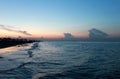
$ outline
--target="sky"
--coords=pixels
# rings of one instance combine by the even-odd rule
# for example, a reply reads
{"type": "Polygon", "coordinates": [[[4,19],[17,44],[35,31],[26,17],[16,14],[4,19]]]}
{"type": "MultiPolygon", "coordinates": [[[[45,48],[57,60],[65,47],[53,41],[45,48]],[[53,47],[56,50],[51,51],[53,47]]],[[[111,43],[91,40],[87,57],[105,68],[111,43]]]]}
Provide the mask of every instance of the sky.
{"type": "Polygon", "coordinates": [[[62,38],[65,32],[66,33],[70,33],[76,37],[85,38],[89,37],[88,36],[88,31],[89,29],[96,28],[108,33],[110,37],[120,37],[120,12],[120,0],[0,0],[0,37],[4,37],[8,36],[12,37],[16,37],[20,36],[25,37],[33,37],[38,38],[42,37],[47,38],[62,38]]]}

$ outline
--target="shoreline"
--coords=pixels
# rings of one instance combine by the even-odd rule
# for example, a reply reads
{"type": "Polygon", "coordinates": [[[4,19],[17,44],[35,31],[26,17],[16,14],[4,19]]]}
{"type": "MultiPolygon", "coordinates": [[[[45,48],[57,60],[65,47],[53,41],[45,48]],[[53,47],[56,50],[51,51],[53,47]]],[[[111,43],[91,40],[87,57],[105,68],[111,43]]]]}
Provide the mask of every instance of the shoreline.
{"type": "Polygon", "coordinates": [[[22,39],[18,39],[6,38],[0,38],[0,49],[14,46],[19,45],[30,43],[36,42],[40,42],[41,41],[33,40],[22,39]]]}
{"type": "MultiPolygon", "coordinates": [[[[11,45],[0,46],[0,49],[2,49],[10,47],[20,45],[27,44],[29,43],[23,43],[19,44],[15,44],[11,45]]],[[[30,42],[33,43],[35,42],[30,42]]]]}

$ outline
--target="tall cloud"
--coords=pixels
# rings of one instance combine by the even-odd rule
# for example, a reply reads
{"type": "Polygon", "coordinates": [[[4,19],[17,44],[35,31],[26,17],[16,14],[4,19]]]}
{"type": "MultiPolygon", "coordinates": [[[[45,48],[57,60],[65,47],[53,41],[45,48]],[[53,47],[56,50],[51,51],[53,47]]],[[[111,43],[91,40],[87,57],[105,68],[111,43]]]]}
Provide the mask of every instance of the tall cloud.
{"type": "Polygon", "coordinates": [[[64,38],[67,39],[71,39],[75,37],[70,33],[64,33],[64,38]]]}
{"type": "Polygon", "coordinates": [[[108,34],[100,30],[93,28],[94,29],[90,29],[89,32],[89,38],[94,39],[102,39],[107,37],[108,35],[108,34]]]}
{"type": "Polygon", "coordinates": [[[19,33],[26,35],[32,36],[31,35],[33,34],[31,34],[26,31],[15,29],[14,27],[6,25],[1,25],[0,23],[0,29],[2,29],[8,31],[19,33]]]}

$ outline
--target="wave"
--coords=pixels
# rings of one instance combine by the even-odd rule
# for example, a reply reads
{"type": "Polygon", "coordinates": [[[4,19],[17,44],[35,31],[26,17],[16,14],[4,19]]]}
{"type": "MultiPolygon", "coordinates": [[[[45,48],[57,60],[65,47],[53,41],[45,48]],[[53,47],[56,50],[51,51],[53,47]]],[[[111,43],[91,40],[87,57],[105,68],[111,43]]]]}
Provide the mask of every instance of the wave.
{"type": "Polygon", "coordinates": [[[33,44],[34,45],[30,47],[32,48],[28,49],[28,52],[27,52],[30,58],[33,57],[33,51],[37,49],[38,51],[39,47],[39,43],[37,42],[33,44]]]}
{"type": "Polygon", "coordinates": [[[120,69],[119,71],[120,63],[120,55],[119,53],[120,49],[120,44],[116,43],[92,43],[68,42],[43,42],[37,43],[38,42],[34,43],[28,48],[25,48],[16,52],[7,54],[8,55],[1,55],[0,58],[0,79],[119,79],[120,77],[120,69]]]}

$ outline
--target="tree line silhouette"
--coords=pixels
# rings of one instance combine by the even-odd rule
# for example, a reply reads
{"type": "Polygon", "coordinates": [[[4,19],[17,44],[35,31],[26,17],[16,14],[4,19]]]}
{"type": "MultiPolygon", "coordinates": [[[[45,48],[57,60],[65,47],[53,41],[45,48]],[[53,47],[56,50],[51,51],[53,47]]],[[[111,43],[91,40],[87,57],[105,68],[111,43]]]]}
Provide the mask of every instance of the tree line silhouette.
{"type": "Polygon", "coordinates": [[[0,38],[0,48],[3,48],[12,46],[19,45],[27,43],[40,42],[40,40],[36,40],[26,39],[20,38],[22,39],[16,38],[0,38]]]}

